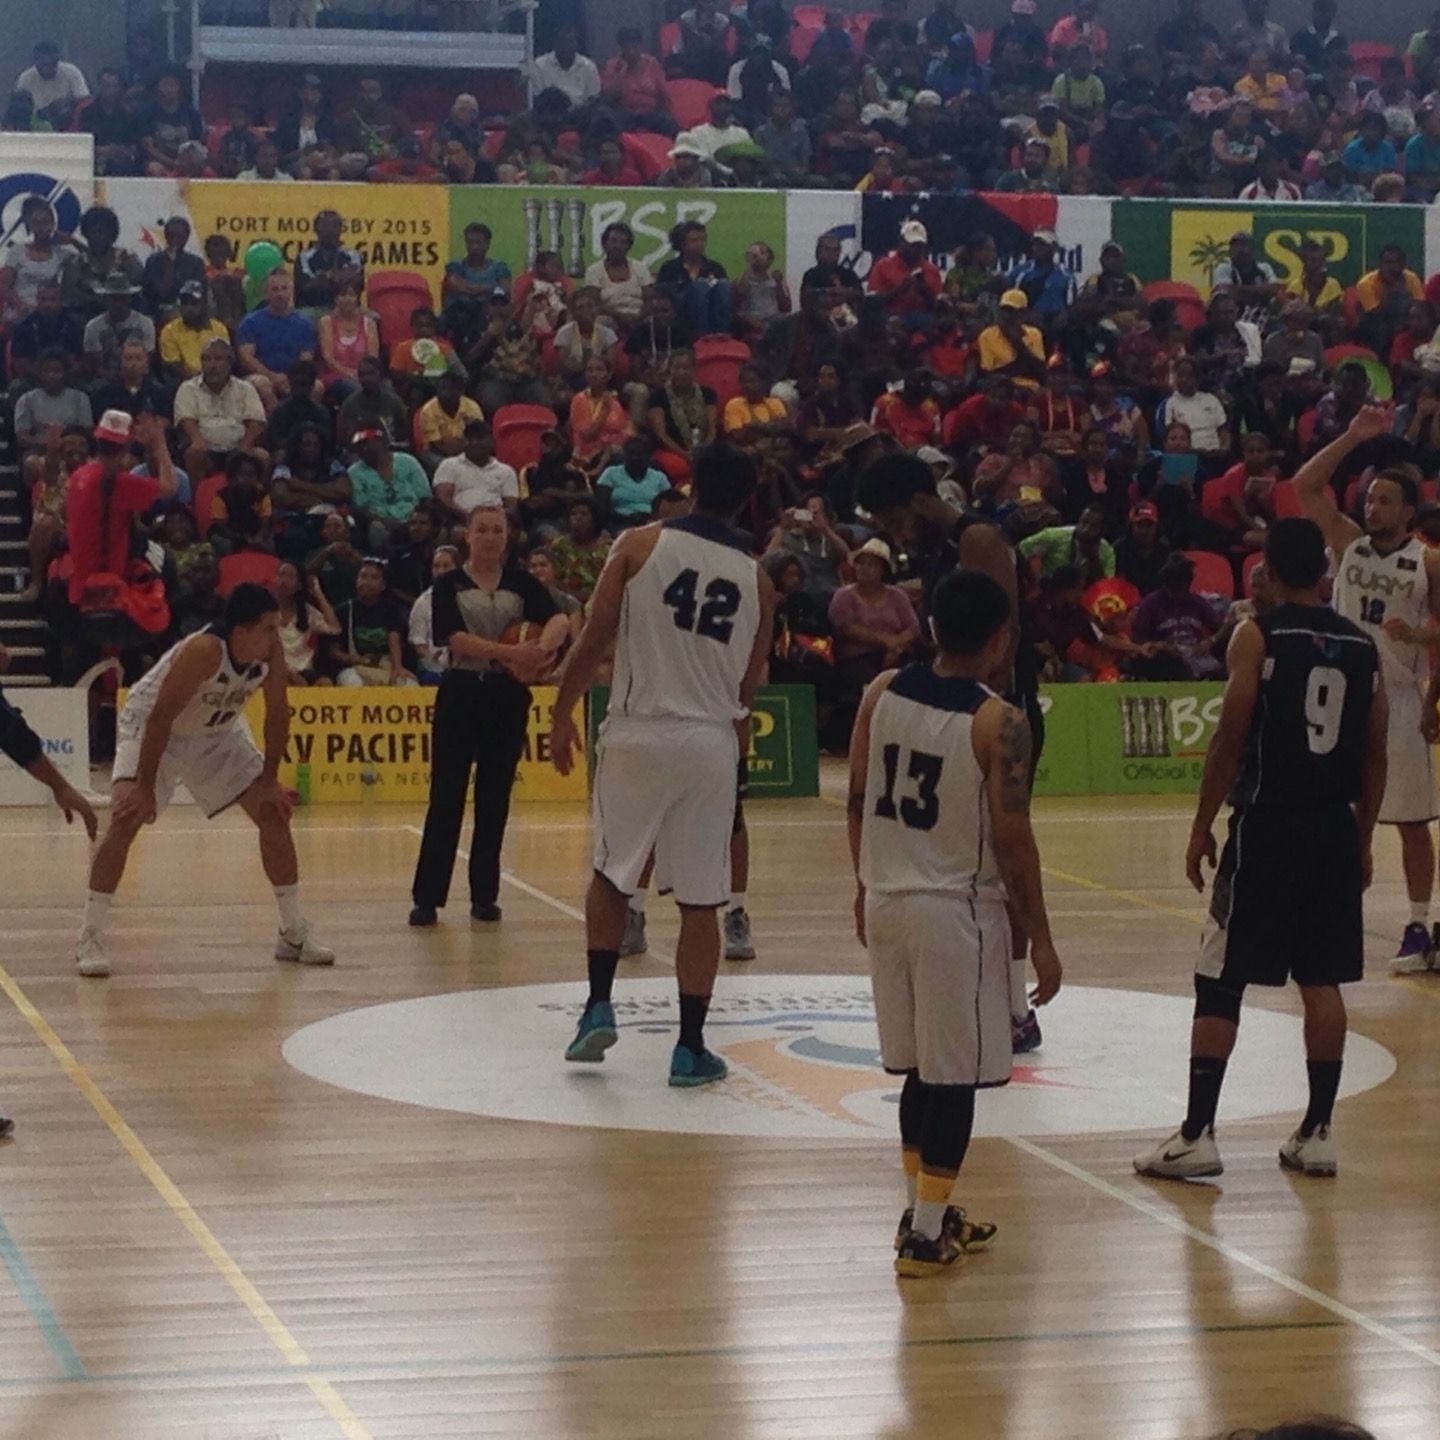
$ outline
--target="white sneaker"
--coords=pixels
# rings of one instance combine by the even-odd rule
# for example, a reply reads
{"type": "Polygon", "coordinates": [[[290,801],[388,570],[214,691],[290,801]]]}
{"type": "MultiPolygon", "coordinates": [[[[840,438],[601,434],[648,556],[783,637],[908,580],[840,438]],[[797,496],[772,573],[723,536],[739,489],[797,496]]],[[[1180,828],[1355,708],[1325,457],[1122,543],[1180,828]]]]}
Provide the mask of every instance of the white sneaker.
{"type": "Polygon", "coordinates": [[[336,959],[334,951],[320,944],[307,929],[298,940],[290,939],[283,931],[278,935],[274,952],[275,960],[314,966],[331,966],[336,959]]]}
{"type": "Polygon", "coordinates": [[[1158,1178],[1179,1179],[1214,1177],[1223,1174],[1223,1166],[1211,1126],[1193,1141],[1186,1140],[1180,1130],[1156,1147],[1135,1157],[1133,1163],[1137,1173],[1158,1178]]]}
{"type": "Polygon", "coordinates": [[[1320,1126],[1308,1137],[1303,1137],[1298,1128],[1279,1149],[1279,1160],[1282,1167],[1289,1170],[1300,1171],[1309,1176],[1333,1177],[1337,1172],[1337,1153],[1330,1126],[1320,1126]]]}
{"type": "Polygon", "coordinates": [[[82,976],[96,978],[108,977],[111,972],[103,937],[99,931],[87,926],[82,929],[76,945],[75,957],[78,970],[82,976]]]}

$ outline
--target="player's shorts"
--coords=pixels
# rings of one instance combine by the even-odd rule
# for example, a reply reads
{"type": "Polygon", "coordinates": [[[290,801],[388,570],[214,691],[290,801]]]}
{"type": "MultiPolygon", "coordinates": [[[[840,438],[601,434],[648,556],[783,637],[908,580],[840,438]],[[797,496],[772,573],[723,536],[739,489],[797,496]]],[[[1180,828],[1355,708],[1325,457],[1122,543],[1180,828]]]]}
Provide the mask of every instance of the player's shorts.
{"type": "Polygon", "coordinates": [[[1380,823],[1396,824],[1428,822],[1437,818],[1437,810],[1432,748],[1419,731],[1424,695],[1412,686],[1391,685],[1386,688],[1388,711],[1386,784],[1378,816],[1380,823]]]}
{"type": "Polygon", "coordinates": [[[1362,880],[1359,829],[1348,805],[1309,811],[1251,811],[1234,814],[1212,893],[1211,915],[1202,937],[1196,973],[1237,989],[1249,984],[1280,986],[1293,978],[1298,984],[1327,986],[1359,981],[1363,974],[1362,880]]]}
{"type": "MultiPolygon", "coordinates": [[[[155,789],[157,813],[169,805],[177,785],[183,783],[206,818],[212,818],[236,802],[263,773],[264,759],[243,719],[219,727],[212,733],[171,737],[157,769],[155,789]]],[[[112,775],[114,781],[138,778],[143,727],[127,726],[122,710],[112,775]]]]}
{"type": "Polygon", "coordinates": [[[676,720],[609,717],[601,729],[593,787],[594,869],[626,896],[633,894],[653,850],[656,887],[682,905],[707,908],[725,905],[729,894],[729,846],[736,810],[737,738],[732,725],[676,720]]]}
{"type": "Polygon", "coordinates": [[[898,895],[866,895],[867,946],[883,1067],[894,1074],[917,1069],[921,1080],[929,1084],[999,1086],[1010,1080],[1012,1049],[1010,990],[1011,932],[1003,900],[974,901],[952,895],[917,892],[898,895]]]}

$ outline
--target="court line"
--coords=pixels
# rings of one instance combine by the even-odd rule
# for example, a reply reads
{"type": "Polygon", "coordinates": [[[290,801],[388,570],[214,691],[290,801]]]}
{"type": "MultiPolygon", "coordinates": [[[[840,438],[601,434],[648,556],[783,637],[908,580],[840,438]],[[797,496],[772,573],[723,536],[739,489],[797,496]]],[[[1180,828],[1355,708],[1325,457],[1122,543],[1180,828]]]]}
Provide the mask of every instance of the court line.
{"type": "Polygon", "coordinates": [[[140,1170],[297,1375],[317,1398],[348,1440],[374,1440],[370,1433],[327,1378],[314,1372],[310,1357],[86,1070],[8,972],[0,964],[0,987],[140,1170]]]}
{"type": "Polygon", "coordinates": [[[1104,1196],[1118,1202],[1218,1254],[1222,1258],[1323,1309],[1352,1327],[1358,1328],[1435,1368],[1440,1369],[1440,1353],[1324,1292],[1226,1242],[1210,1232],[1190,1224],[1159,1205],[1117,1185],[1023,1137],[1004,1137],[1012,1147],[1046,1164],[1104,1196]]]}
{"type": "Polygon", "coordinates": [[[57,1361],[66,1380],[85,1380],[91,1378],[11,1232],[0,1217],[0,1260],[9,1272],[21,1299],[44,1337],[47,1345],[57,1361]]]}

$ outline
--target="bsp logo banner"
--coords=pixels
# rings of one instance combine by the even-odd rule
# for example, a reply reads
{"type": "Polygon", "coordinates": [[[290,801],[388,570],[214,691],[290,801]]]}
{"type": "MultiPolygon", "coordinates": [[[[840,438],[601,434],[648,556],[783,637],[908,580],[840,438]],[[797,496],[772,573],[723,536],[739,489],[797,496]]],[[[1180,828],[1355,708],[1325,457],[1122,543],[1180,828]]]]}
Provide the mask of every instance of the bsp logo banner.
{"type": "MultiPolygon", "coordinates": [[[[281,783],[300,791],[312,803],[425,803],[429,791],[431,725],[436,692],[433,688],[361,687],[325,689],[299,688],[288,691],[291,713],[289,745],[280,772],[281,783]]],[[[542,800],[584,800],[588,790],[583,762],[567,777],[560,777],[549,761],[555,688],[534,687],[524,755],[517,774],[515,798],[542,800]]],[[[255,696],[246,715],[258,744],[263,744],[264,697],[255,696]]]]}
{"type": "Polygon", "coordinates": [[[515,275],[533,267],[536,254],[543,249],[558,252],[566,273],[577,278],[602,255],[601,238],[607,225],[626,222],[636,234],[631,256],[653,270],[672,255],[668,237],[671,228],[682,220],[695,220],[708,227],[707,251],[734,278],[744,269],[744,251],[754,241],[763,240],[775,250],[777,268],[785,268],[785,196],[779,193],[606,188],[602,187],[488,186],[450,189],[450,241],[453,255],[464,254],[463,230],[471,221],[484,221],[493,231],[491,254],[508,263],[515,275]]]}

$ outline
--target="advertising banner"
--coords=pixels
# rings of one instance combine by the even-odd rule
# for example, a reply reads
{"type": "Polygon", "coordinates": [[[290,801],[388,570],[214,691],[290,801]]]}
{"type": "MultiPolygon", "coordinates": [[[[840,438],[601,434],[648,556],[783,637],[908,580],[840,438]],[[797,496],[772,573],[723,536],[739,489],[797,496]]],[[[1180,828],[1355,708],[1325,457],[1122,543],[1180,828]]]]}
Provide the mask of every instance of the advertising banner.
{"type": "Polygon", "coordinates": [[[1039,700],[1045,721],[1045,740],[1035,778],[1034,794],[1042,796],[1062,796],[1091,794],[1089,759],[1089,700],[1094,687],[1085,683],[1044,687],[1039,700]]]}
{"type": "MultiPolygon", "coordinates": [[[[313,804],[372,802],[425,804],[429,791],[431,725],[436,692],[434,688],[365,687],[309,688],[290,689],[291,726],[287,753],[279,773],[282,783],[301,792],[302,800],[313,804]]],[[[517,775],[515,800],[585,800],[588,791],[583,756],[569,777],[560,777],[550,762],[549,739],[553,721],[554,687],[534,686],[526,747],[517,775]]],[[[257,742],[263,744],[264,696],[255,696],[246,714],[257,742]]]]}
{"type": "MultiPolygon", "coordinates": [[[[87,691],[71,688],[12,690],[7,697],[42,741],[44,754],[68,782],[85,794],[90,788],[90,753],[87,691]]],[[[0,806],[25,806],[49,803],[49,790],[4,756],[0,754],[0,806]]]]}
{"type": "Polygon", "coordinates": [[[1228,259],[1230,236],[1240,230],[1254,235],[1257,258],[1269,264],[1282,282],[1300,274],[1299,247],[1304,240],[1317,239],[1328,251],[1330,272],[1347,287],[1376,265],[1381,247],[1396,243],[1405,250],[1410,267],[1426,274],[1426,208],[1404,205],[1245,204],[1236,202],[1121,200],[1113,204],[1114,237],[1126,246],[1128,267],[1144,282],[1167,279],[1190,283],[1208,298],[1217,266],[1228,259]]]}
{"type": "Polygon", "coordinates": [[[448,254],[450,195],[444,186],[396,186],[341,183],[140,180],[120,179],[102,182],[102,200],[116,210],[121,222],[121,243],[144,259],[163,247],[164,220],[178,214],[189,219],[194,233],[190,248],[199,254],[207,236],[220,233],[232,241],[242,270],[248,245],[264,240],[278,245],[291,268],[301,250],[313,240],[313,217],[322,210],[335,209],[344,221],[343,242],[359,251],[368,271],[402,269],[424,274],[438,304],[441,279],[448,254]]]}
{"type": "Polygon", "coordinates": [[[786,195],[776,191],[708,191],[529,185],[513,186],[456,187],[450,191],[450,251],[455,257],[464,253],[463,230],[471,221],[484,221],[493,231],[491,254],[507,262],[515,275],[531,268],[538,250],[558,251],[567,274],[577,278],[602,255],[600,239],[607,225],[623,220],[636,234],[631,256],[654,270],[673,254],[667,238],[672,227],[683,220],[695,220],[708,227],[707,253],[735,277],[744,269],[744,252],[751,243],[762,239],[775,250],[777,268],[786,269],[786,195]]]}
{"type": "Polygon", "coordinates": [[[90,134],[0,133],[0,247],[21,238],[21,208],[32,194],[48,200],[55,209],[58,230],[68,233],[76,231],[82,211],[93,202],[94,140],[90,134]]]}

